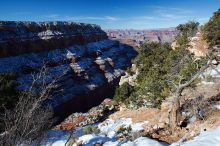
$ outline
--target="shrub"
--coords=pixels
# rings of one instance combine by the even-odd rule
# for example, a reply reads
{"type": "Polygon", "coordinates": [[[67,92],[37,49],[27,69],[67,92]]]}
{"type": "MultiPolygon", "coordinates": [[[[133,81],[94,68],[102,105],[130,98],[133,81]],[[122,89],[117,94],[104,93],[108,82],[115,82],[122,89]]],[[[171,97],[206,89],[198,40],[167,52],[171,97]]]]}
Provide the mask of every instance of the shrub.
{"type": "MultiPolygon", "coordinates": [[[[4,113],[5,109],[9,109],[13,108],[18,99],[18,92],[16,88],[17,84],[15,80],[16,78],[16,74],[12,73],[1,73],[0,76],[0,113],[4,113]]],[[[4,127],[3,121],[2,119],[3,115],[0,115],[0,132],[3,131],[4,127]]]]}
{"type": "Polygon", "coordinates": [[[92,134],[92,133],[96,134],[100,133],[100,131],[97,126],[94,126],[90,125],[88,126],[83,129],[83,133],[86,135],[87,134],[92,134]]]}
{"type": "Polygon", "coordinates": [[[180,32],[180,35],[187,35],[185,36],[190,37],[195,36],[196,32],[197,34],[199,23],[194,21],[190,21],[184,24],[181,24],[177,26],[177,30],[181,31],[180,32]]]}
{"type": "MultiPolygon", "coordinates": [[[[46,100],[50,98],[53,92],[57,91],[57,79],[55,79],[48,84],[45,84],[47,77],[45,77],[46,69],[42,68],[38,74],[33,77],[33,81],[30,88],[25,92],[23,92],[16,96],[18,99],[13,108],[8,109],[4,109],[3,116],[1,116],[1,121],[4,125],[2,132],[6,132],[0,136],[0,145],[6,145],[10,146],[15,145],[39,145],[39,144],[48,130],[49,130],[56,121],[55,121],[52,108],[48,103],[44,104],[46,100]]],[[[6,96],[13,94],[10,92],[14,91],[16,94],[16,86],[8,81],[13,81],[17,77],[13,74],[3,74],[1,79],[1,87],[3,87],[1,91],[7,91],[7,93],[2,93],[6,96]],[[8,85],[3,84],[2,83],[8,83],[8,85]]]]}
{"type": "Polygon", "coordinates": [[[209,82],[213,81],[213,77],[211,75],[207,75],[209,76],[206,76],[206,81],[209,82]]]}
{"type": "Polygon", "coordinates": [[[125,83],[117,88],[115,93],[114,100],[117,102],[122,102],[126,104],[130,103],[129,102],[129,98],[134,91],[134,87],[133,87],[126,82],[125,83]]]}
{"type": "Polygon", "coordinates": [[[121,125],[117,131],[117,134],[119,134],[123,133],[121,134],[126,133],[127,134],[131,132],[132,131],[132,127],[130,125],[127,127],[126,128],[123,124],[122,127],[121,125]]]}
{"type": "Polygon", "coordinates": [[[123,125],[121,126],[120,126],[116,132],[118,136],[130,136],[128,135],[132,132],[132,128],[130,124],[128,127],[126,127],[123,125]]]}
{"type": "Polygon", "coordinates": [[[204,38],[208,41],[208,44],[209,42],[211,46],[218,45],[220,44],[220,7],[214,14],[209,21],[209,22],[204,25],[203,30],[203,34],[204,38]]]}
{"type": "Polygon", "coordinates": [[[1,107],[4,106],[7,108],[11,108],[15,103],[17,100],[18,90],[16,89],[17,85],[16,80],[15,82],[16,78],[16,74],[12,73],[1,73],[0,76],[0,105],[1,107]]]}
{"type": "Polygon", "coordinates": [[[130,124],[127,128],[125,125],[121,125],[123,126],[120,126],[116,132],[117,133],[117,137],[121,139],[122,138],[126,140],[131,140],[132,134],[133,134],[131,125],[130,124]]]}
{"type": "Polygon", "coordinates": [[[189,37],[192,37],[196,35],[194,34],[196,34],[198,30],[199,24],[198,22],[190,21],[187,23],[178,25],[177,27],[177,31],[178,29],[180,33],[179,34],[176,38],[176,41],[178,45],[186,48],[190,46],[188,44],[189,42],[189,37]]]}
{"type": "Polygon", "coordinates": [[[77,142],[78,138],[73,135],[70,135],[69,139],[68,140],[67,146],[72,146],[77,142]]]}
{"type": "Polygon", "coordinates": [[[143,106],[144,104],[143,100],[152,103],[154,107],[160,106],[161,102],[172,93],[175,89],[174,84],[182,83],[189,80],[192,76],[194,74],[207,62],[206,58],[199,59],[201,60],[194,61],[194,56],[187,50],[183,46],[179,46],[176,50],[172,50],[170,44],[163,44],[153,42],[147,43],[142,45],[139,49],[139,54],[133,62],[138,66],[139,72],[137,79],[137,86],[133,87],[127,83],[125,83],[121,86],[117,88],[114,98],[116,101],[125,103],[125,105],[131,104],[139,106],[143,106]]]}

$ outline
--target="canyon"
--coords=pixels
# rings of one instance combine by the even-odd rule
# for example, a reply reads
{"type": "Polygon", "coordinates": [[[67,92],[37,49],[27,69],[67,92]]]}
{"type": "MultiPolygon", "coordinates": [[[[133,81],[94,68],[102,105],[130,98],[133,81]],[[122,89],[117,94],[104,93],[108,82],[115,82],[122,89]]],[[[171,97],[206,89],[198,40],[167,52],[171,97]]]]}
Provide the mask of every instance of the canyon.
{"type": "Polygon", "coordinates": [[[138,47],[145,42],[149,41],[149,42],[172,43],[175,39],[175,38],[178,34],[178,30],[177,32],[176,28],[165,28],[161,29],[157,28],[159,29],[149,29],[143,30],[125,29],[126,30],[118,29],[113,29],[105,30],[107,34],[109,37],[110,38],[118,40],[122,43],[124,43],[130,45],[134,47],[138,47]]]}
{"type": "Polygon", "coordinates": [[[26,22],[0,21],[0,73],[15,73],[17,77],[18,89],[23,91],[27,90],[31,87],[33,80],[33,76],[37,76],[45,65],[46,66],[45,81],[47,85],[54,80],[57,79],[58,92],[54,92],[51,97],[47,102],[49,104],[53,107],[55,114],[58,118],[58,121],[61,121],[74,112],[84,112],[94,106],[98,105],[106,98],[111,98],[114,94],[115,87],[118,85],[120,78],[124,74],[124,70],[131,65],[131,59],[136,56],[137,53],[133,47],[118,42],[118,41],[108,39],[107,34],[97,25],[69,22],[42,22],[38,23],[34,22],[26,22]]]}

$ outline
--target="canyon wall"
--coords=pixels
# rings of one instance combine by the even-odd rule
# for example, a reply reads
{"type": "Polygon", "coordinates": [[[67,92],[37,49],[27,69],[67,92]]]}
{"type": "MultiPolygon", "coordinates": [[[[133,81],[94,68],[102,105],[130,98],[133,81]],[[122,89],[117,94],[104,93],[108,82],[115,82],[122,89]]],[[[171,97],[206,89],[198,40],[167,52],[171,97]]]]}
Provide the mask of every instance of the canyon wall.
{"type": "Polygon", "coordinates": [[[25,53],[35,52],[39,52],[53,49],[58,48],[62,48],[67,47],[73,44],[84,44],[90,42],[99,41],[97,40],[107,39],[106,33],[97,25],[69,22],[38,22],[40,23],[32,22],[24,22],[4,21],[0,21],[0,57],[6,56],[17,55],[25,53]]]}
{"type": "Polygon", "coordinates": [[[107,38],[106,34],[99,26],[87,24],[63,22],[44,22],[40,23],[30,22],[0,22],[0,73],[13,72],[17,74],[18,88],[21,90],[27,90],[31,85],[33,80],[33,76],[37,76],[43,66],[47,65],[47,71],[44,75],[46,79],[45,82],[48,83],[59,77],[57,92],[55,92],[47,102],[54,107],[55,113],[62,120],[70,114],[74,112],[84,112],[96,105],[106,98],[113,96],[115,88],[119,81],[120,77],[124,74],[124,70],[131,65],[131,59],[136,56],[137,52],[132,47],[107,38]]]}

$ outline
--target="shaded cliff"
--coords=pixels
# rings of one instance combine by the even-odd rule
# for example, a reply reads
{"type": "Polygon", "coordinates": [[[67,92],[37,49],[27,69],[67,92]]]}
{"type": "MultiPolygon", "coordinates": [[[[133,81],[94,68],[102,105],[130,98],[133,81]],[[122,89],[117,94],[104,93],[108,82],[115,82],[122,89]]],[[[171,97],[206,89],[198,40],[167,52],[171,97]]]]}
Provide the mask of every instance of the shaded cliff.
{"type": "Polygon", "coordinates": [[[127,45],[121,44],[117,41],[107,39],[106,34],[96,25],[70,23],[66,22],[35,23],[33,22],[1,22],[5,28],[12,28],[14,29],[1,30],[0,35],[0,73],[7,72],[15,72],[17,75],[17,82],[18,80],[20,90],[26,90],[30,87],[33,80],[33,75],[37,75],[46,62],[47,66],[46,81],[48,83],[60,76],[62,76],[58,81],[58,85],[57,92],[53,93],[52,98],[48,99],[47,103],[51,104],[54,107],[56,116],[60,117],[60,121],[73,112],[83,112],[94,106],[99,104],[103,99],[113,96],[115,88],[119,81],[120,77],[124,74],[124,69],[131,65],[131,60],[137,53],[133,48],[127,45]],[[38,28],[31,31],[25,31],[28,24],[32,24],[38,28]],[[19,48],[14,48],[9,45],[11,43],[19,48]],[[59,33],[54,32],[58,30],[58,26],[61,26],[59,33]],[[51,27],[44,28],[45,25],[51,27]],[[30,42],[33,45],[29,45],[30,42]]]}

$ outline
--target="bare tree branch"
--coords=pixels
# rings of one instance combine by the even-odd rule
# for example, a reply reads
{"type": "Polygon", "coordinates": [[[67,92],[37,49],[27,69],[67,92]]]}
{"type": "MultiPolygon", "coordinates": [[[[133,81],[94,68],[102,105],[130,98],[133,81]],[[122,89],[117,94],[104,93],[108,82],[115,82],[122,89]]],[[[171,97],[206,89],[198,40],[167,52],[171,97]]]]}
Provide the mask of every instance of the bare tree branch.
{"type": "Polygon", "coordinates": [[[19,100],[16,105],[14,109],[10,110],[6,110],[3,118],[5,126],[5,132],[0,135],[0,145],[5,146],[11,146],[24,144],[28,145],[32,145],[36,144],[37,146],[37,141],[40,141],[45,132],[51,127],[54,121],[53,116],[53,111],[51,106],[43,106],[43,102],[51,97],[52,92],[58,87],[57,84],[58,80],[67,72],[65,72],[48,83],[47,74],[47,69],[44,65],[37,74],[38,75],[33,76],[33,80],[31,85],[28,91],[26,91],[20,95],[19,100]]]}

